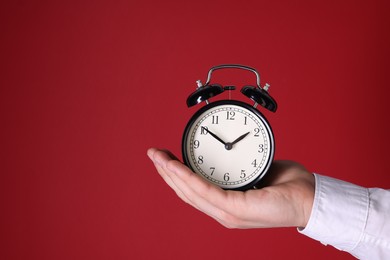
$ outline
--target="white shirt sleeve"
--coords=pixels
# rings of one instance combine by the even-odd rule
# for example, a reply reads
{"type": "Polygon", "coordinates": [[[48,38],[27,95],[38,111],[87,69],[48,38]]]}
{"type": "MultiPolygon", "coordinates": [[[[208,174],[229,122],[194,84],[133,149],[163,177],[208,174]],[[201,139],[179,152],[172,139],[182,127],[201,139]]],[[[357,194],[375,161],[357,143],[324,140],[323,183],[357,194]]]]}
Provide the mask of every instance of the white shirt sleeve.
{"type": "Polygon", "coordinates": [[[317,174],[314,174],[316,181],[314,202],[310,218],[307,225],[304,229],[298,229],[299,232],[321,242],[326,245],[328,244],[347,252],[360,259],[390,259],[390,190],[386,190],[377,188],[366,188],[339,180],[317,174]]]}

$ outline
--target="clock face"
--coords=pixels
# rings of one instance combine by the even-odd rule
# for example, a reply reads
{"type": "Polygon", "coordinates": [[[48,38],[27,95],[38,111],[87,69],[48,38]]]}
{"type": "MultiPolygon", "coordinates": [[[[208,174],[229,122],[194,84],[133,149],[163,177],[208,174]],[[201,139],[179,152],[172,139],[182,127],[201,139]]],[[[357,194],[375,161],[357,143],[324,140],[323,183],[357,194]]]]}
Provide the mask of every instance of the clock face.
{"type": "Polygon", "coordinates": [[[245,103],[237,101],[226,100],[212,103],[199,110],[191,119],[186,128],[183,138],[183,156],[186,164],[195,172],[199,174],[210,182],[215,184],[225,189],[233,189],[244,190],[253,187],[264,175],[272,163],[274,151],[274,141],[271,129],[269,125],[260,112],[245,103]]]}

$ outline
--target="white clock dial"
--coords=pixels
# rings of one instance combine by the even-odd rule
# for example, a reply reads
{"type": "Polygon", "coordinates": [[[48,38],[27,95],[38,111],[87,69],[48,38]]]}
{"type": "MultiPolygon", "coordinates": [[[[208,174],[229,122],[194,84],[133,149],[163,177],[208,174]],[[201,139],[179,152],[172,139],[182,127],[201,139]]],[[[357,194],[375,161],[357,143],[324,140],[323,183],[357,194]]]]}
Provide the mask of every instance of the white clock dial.
{"type": "Polygon", "coordinates": [[[238,189],[255,183],[262,178],[272,162],[274,150],[274,142],[271,130],[268,124],[258,111],[244,103],[236,101],[222,101],[205,107],[198,112],[192,119],[187,127],[184,139],[183,153],[187,164],[196,172],[209,181],[225,189],[238,189]]]}

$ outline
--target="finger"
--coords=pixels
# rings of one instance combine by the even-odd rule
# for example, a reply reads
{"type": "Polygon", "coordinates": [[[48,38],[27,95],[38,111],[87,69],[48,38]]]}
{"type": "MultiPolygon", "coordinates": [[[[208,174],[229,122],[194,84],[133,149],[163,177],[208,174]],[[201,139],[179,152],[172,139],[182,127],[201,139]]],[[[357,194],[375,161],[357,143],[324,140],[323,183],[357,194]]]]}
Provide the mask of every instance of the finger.
{"type": "Polygon", "coordinates": [[[206,181],[198,175],[194,173],[187,167],[178,161],[168,159],[163,151],[156,151],[153,158],[160,163],[162,167],[174,184],[190,202],[190,204],[218,221],[225,226],[241,226],[246,217],[247,213],[242,215],[243,212],[247,212],[249,207],[245,198],[245,193],[234,191],[226,191],[206,181]]]}
{"type": "Polygon", "coordinates": [[[227,215],[232,216],[236,215],[238,207],[242,207],[245,203],[243,200],[243,192],[231,191],[226,191],[206,181],[198,175],[192,172],[189,168],[177,161],[167,161],[166,167],[172,174],[169,175],[177,187],[182,191],[184,195],[192,201],[192,203],[202,209],[206,214],[210,215],[219,220],[223,219],[227,215]]]}
{"type": "MultiPolygon", "coordinates": [[[[201,209],[196,205],[188,198],[183,193],[175,184],[172,180],[170,176],[173,173],[167,173],[167,169],[166,168],[161,166],[161,164],[166,164],[161,162],[157,162],[154,158],[154,153],[160,151],[158,150],[153,148],[152,150],[148,151],[148,154],[154,162],[156,168],[160,175],[168,185],[168,186],[174,190],[178,197],[188,204],[197,209],[201,211],[203,210],[201,209]]],[[[172,159],[175,160],[176,157],[173,154],[166,150],[161,150],[162,154],[162,156],[167,158],[163,158],[163,161],[168,161],[172,159]]]]}
{"type": "Polygon", "coordinates": [[[157,163],[154,159],[154,153],[158,150],[155,148],[150,148],[147,153],[149,157],[152,161],[153,162],[156,169],[165,182],[173,189],[175,190],[174,184],[172,182],[165,172],[165,170],[161,167],[159,163],[157,163]]]}
{"type": "Polygon", "coordinates": [[[180,161],[177,156],[176,156],[170,151],[166,149],[162,149],[160,150],[164,152],[173,160],[175,160],[180,161]]]}
{"type": "Polygon", "coordinates": [[[192,205],[191,206],[195,207],[189,199],[182,193],[180,189],[178,189],[174,182],[173,182],[164,169],[160,166],[155,164],[155,166],[160,175],[163,179],[168,185],[176,194],[178,197],[188,204],[192,205]]]}
{"type": "MultiPolygon", "coordinates": [[[[222,215],[223,211],[216,205],[212,204],[209,200],[201,195],[203,192],[208,193],[215,194],[215,192],[219,192],[219,188],[218,188],[204,180],[199,176],[190,171],[179,173],[185,175],[192,175],[195,179],[199,179],[199,182],[183,182],[181,178],[179,178],[176,170],[171,170],[177,167],[181,168],[183,165],[179,162],[175,161],[171,161],[166,165],[170,165],[167,171],[171,180],[174,184],[180,191],[189,201],[192,206],[213,218],[222,224],[222,215]],[[216,187],[215,191],[212,190],[216,187]]],[[[181,171],[185,169],[180,169],[177,171],[181,171]]]]}
{"type": "Polygon", "coordinates": [[[171,159],[168,154],[163,151],[156,150],[153,155],[153,159],[161,168],[159,173],[167,176],[173,184],[172,187],[176,192],[179,195],[190,204],[201,211],[212,217],[220,222],[220,209],[211,204],[211,203],[203,198],[200,194],[210,192],[214,193],[223,191],[221,189],[209,183],[204,180],[199,176],[194,173],[187,167],[179,161],[171,159]],[[187,176],[191,176],[190,180],[191,179],[196,180],[196,182],[189,181],[184,183],[178,176],[180,175],[187,176]],[[199,192],[193,192],[195,191],[201,191],[199,192]]]}
{"type": "MultiPolygon", "coordinates": [[[[149,157],[153,162],[156,169],[165,182],[167,183],[169,187],[173,189],[178,196],[184,201],[189,204],[192,204],[176,186],[166,172],[166,170],[162,167],[161,167],[160,163],[156,162],[154,158],[154,154],[158,151],[156,148],[150,148],[147,153],[149,157]]],[[[165,158],[165,160],[169,160],[169,158],[176,158],[170,152],[164,151],[166,154],[167,158],[165,158]]]]}

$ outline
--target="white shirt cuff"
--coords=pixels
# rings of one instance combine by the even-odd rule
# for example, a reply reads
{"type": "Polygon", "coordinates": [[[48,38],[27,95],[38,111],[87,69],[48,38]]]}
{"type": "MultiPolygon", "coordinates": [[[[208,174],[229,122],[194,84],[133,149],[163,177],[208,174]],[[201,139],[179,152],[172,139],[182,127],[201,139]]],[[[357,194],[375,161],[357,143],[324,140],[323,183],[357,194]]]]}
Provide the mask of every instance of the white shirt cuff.
{"type": "Polygon", "coordinates": [[[361,239],[364,230],[368,215],[369,203],[369,196],[368,189],[349,183],[339,180],[317,174],[314,174],[316,182],[315,189],[315,194],[313,206],[310,218],[307,225],[304,229],[298,229],[299,232],[314,239],[319,241],[325,245],[329,244],[340,250],[351,252],[357,245],[361,239]]]}

